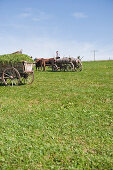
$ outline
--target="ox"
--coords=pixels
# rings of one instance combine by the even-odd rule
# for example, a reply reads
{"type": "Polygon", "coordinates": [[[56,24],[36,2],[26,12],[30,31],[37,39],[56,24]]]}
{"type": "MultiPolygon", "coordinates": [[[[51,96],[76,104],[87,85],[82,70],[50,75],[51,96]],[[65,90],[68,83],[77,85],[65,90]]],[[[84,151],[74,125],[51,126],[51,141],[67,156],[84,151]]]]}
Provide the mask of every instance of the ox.
{"type": "Polygon", "coordinates": [[[81,59],[77,58],[78,59],[72,58],[71,59],[71,60],[74,66],[74,70],[77,71],[82,71],[82,66],[81,59]]]}
{"type": "Polygon", "coordinates": [[[42,65],[43,67],[42,62],[43,58],[39,59],[35,59],[34,61],[35,61],[36,68],[36,72],[38,67],[38,72],[40,67],[41,67],[41,72],[42,70],[42,65]]]}
{"type": "Polygon", "coordinates": [[[36,71],[38,67],[38,71],[41,66],[41,70],[42,72],[42,68],[43,66],[43,71],[45,71],[45,67],[48,66],[53,65],[53,64],[55,60],[54,58],[45,59],[41,58],[42,59],[35,59],[36,69],[36,71]]]}
{"type": "Polygon", "coordinates": [[[59,59],[56,59],[55,64],[53,68],[53,70],[58,70],[59,67],[61,71],[63,68],[64,71],[68,69],[68,66],[71,67],[72,71],[74,68],[74,66],[71,60],[71,58],[66,57],[59,59]]]}

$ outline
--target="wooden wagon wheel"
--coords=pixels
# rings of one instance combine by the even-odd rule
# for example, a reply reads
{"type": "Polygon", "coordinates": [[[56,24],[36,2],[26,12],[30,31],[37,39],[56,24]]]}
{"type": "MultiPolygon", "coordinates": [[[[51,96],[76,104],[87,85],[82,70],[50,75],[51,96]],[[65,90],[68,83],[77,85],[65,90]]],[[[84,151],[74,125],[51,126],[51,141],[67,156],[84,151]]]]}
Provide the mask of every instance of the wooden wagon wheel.
{"type": "Polygon", "coordinates": [[[58,69],[57,65],[55,64],[53,65],[52,66],[52,71],[57,71],[58,69]]]}
{"type": "Polygon", "coordinates": [[[75,70],[74,69],[74,64],[72,62],[69,64],[67,64],[66,69],[68,72],[71,71],[75,70]]]}
{"type": "Polygon", "coordinates": [[[24,73],[24,75],[22,75],[21,82],[23,84],[31,84],[34,80],[34,72],[29,72],[31,73],[24,73]]]}
{"type": "Polygon", "coordinates": [[[67,65],[66,70],[69,71],[67,72],[72,71],[72,66],[71,65],[67,65]]]}
{"type": "Polygon", "coordinates": [[[9,68],[6,68],[3,72],[2,77],[2,81],[3,79],[4,84],[8,86],[9,84],[9,86],[18,85],[20,82],[20,74],[17,69],[16,69],[13,67],[9,68]]]}
{"type": "Polygon", "coordinates": [[[75,67],[75,71],[79,72],[82,71],[83,67],[82,68],[82,63],[77,63],[77,65],[75,67]]]}

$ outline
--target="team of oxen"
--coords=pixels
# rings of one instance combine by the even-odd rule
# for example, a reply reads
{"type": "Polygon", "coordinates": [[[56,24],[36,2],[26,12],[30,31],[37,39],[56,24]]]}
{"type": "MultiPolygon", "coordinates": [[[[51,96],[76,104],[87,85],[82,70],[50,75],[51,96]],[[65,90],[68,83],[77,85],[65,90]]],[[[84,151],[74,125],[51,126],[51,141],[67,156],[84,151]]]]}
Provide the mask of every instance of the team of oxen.
{"type": "Polygon", "coordinates": [[[43,71],[45,71],[45,67],[48,66],[50,66],[52,69],[52,71],[56,71],[60,70],[61,72],[61,70],[66,71],[82,71],[82,64],[80,59],[78,58],[65,57],[61,58],[57,56],[58,57],[46,59],[41,58],[39,59],[35,59],[36,71],[38,67],[38,71],[41,66],[41,72],[43,68],[43,71]]]}

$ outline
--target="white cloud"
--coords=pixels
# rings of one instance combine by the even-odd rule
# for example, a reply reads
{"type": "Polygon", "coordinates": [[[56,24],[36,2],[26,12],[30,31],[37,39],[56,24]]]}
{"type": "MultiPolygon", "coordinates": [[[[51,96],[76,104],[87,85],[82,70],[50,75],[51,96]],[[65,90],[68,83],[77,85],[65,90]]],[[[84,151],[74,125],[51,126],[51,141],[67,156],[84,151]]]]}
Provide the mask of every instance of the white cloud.
{"type": "Polygon", "coordinates": [[[111,46],[107,47],[106,46],[106,51],[103,51],[103,48],[98,46],[98,49],[96,44],[92,42],[93,43],[87,42],[79,42],[74,40],[72,41],[56,40],[49,38],[44,38],[40,37],[40,38],[29,37],[25,39],[26,38],[21,38],[6,36],[6,37],[1,35],[0,38],[0,54],[6,54],[11,53],[18,50],[23,49],[23,53],[28,54],[28,55],[33,57],[33,58],[37,57],[38,58],[50,58],[55,56],[58,49],[61,58],[62,57],[64,56],[69,57],[67,56],[75,57],[79,56],[83,57],[84,56],[83,60],[86,61],[94,60],[94,53],[90,51],[97,49],[98,51],[96,54],[96,60],[108,60],[110,56],[110,59],[113,59],[113,51],[110,51],[111,46]],[[8,39],[7,40],[7,41],[4,40],[8,39]]]}
{"type": "Polygon", "coordinates": [[[81,12],[76,12],[72,14],[74,17],[79,19],[80,18],[85,18],[89,17],[85,14],[81,12]]]}
{"type": "Polygon", "coordinates": [[[31,13],[29,12],[24,12],[19,15],[19,16],[23,18],[26,18],[31,16],[31,13]]]}
{"type": "Polygon", "coordinates": [[[47,14],[46,13],[41,11],[42,12],[38,12],[37,15],[36,15],[32,17],[32,20],[35,21],[47,20],[51,18],[51,16],[47,14]]]}
{"type": "Polygon", "coordinates": [[[25,11],[23,13],[19,14],[19,17],[24,18],[28,18],[32,20],[32,21],[36,21],[39,22],[37,21],[47,20],[51,18],[51,15],[44,13],[46,12],[40,11],[35,11],[37,12],[32,11],[32,9],[27,10],[29,9],[25,9],[25,11]]]}

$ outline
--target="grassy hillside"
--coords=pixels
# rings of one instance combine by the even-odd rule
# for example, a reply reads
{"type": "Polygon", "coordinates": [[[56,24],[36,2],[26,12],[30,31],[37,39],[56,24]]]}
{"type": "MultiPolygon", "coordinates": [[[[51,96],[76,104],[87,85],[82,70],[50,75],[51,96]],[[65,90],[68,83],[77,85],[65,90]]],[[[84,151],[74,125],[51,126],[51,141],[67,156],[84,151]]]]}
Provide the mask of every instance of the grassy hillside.
{"type": "Polygon", "coordinates": [[[35,72],[35,79],[33,83],[34,84],[9,87],[0,86],[0,168],[3,169],[73,169],[112,169],[112,138],[113,102],[113,61],[100,61],[96,62],[83,62],[83,72],[52,72],[48,71],[44,72],[35,72]]]}

